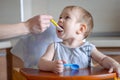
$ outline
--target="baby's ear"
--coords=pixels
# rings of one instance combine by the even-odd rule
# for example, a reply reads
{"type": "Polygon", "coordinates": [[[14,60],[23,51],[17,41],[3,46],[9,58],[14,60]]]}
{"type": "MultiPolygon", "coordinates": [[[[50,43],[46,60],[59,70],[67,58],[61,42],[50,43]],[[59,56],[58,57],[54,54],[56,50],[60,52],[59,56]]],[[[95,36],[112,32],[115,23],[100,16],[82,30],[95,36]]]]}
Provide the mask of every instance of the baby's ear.
{"type": "Polygon", "coordinates": [[[80,25],[78,31],[77,29],[77,34],[85,33],[87,29],[87,25],[83,23],[81,24],[80,25]]]}

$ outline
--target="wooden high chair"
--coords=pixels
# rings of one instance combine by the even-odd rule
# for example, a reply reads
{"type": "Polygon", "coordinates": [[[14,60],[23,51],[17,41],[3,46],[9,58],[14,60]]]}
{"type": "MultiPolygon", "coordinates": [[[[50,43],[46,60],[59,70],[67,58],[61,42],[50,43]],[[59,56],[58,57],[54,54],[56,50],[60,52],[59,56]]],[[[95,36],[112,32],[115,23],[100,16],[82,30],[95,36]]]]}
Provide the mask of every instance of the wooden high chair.
{"type": "Polygon", "coordinates": [[[41,71],[38,69],[24,68],[23,67],[20,71],[23,76],[28,80],[117,80],[116,75],[116,73],[108,73],[108,70],[98,67],[96,67],[92,68],[80,69],[76,71],[69,70],[65,70],[63,73],[59,74],[56,74],[52,72],[49,72],[41,71]]]}
{"type": "Polygon", "coordinates": [[[0,41],[0,80],[18,80],[21,76],[20,75],[18,71],[17,77],[18,76],[20,76],[19,78],[15,79],[16,75],[17,74],[13,74],[15,71],[16,70],[12,68],[22,68],[23,66],[23,62],[17,57],[13,55],[12,55],[11,51],[12,45],[11,46],[11,41],[7,40],[9,41],[0,41]]]}
{"type": "Polygon", "coordinates": [[[11,78],[12,74],[11,75],[12,68],[12,64],[11,66],[12,63],[10,51],[11,47],[11,42],[9,41],[0,41],[0,65],[1,63],[0,68],[0,80],[12,80],[12,76],[11,78]]]}

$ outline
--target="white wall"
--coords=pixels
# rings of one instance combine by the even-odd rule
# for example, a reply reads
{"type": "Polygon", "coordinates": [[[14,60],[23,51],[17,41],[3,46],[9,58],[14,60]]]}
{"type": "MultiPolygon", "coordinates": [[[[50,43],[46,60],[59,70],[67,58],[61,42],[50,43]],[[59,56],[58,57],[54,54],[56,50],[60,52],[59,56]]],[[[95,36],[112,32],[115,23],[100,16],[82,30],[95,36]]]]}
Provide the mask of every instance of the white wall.
{"type": "MultiPolygon", "coordinates": [[[[20,0],[0,0],[0,24],[12,24],[17,23],[21,21],[20,16],[20,0]]],[[[17,41],[17,39],[13,40],[11,40],[13,46],[17,41]]]]}
{"type": "Polygon", "coordinates": [[[9,23],[7,24],[11,23],[15,23],[20,22],[20,1],[18,0],[0,0],[0,24],[5,24],[9,23]]]}
{"type": "MultiPolygon", "coordinates": [[[[94,28],[93,32],[101,33],[108,32],[112,33],[113,34],[112,32],[119,32],[120,34],[120,4],[120,0],[22,0],[23,2],[23,8],[24,6],[23,12],[24,10],[23,15],[24,13],[23,19],[26,20],[33,16],[37,15],[38,14],[48,14],[52,15],[55,19],[57,22],[60,13],[65,6],[70,5],[77,5],[83,7],[89,11],[93,16],[94,20],[94,28]]],[[[20,7],[20,0],[0,0],[0,24],[15,23],[20,22],[20,14],[21,16],[20,7]]],[[[15,40],[11,42],[14,44],[17,42],[15,40]]],[[[110,40],[113,38],[109,39],[110,40]]],[[[104,33],[103,35],[105,35],[104,33]]],[[[94,38],[93,40],[95,40],[94,38]]],[[[118,38],[117,40],[119,40],[118,38]]]]}
{"type": "MultiPolygon", "coordinates": [[[[120,0],[28,0],[32,3],[28,4],[31,5],[31,16],[29,17],[34,16],[38,14],[48,14],[52,15],[55,19],[57,22],[60,13],[65,6],[70,5],[77,5],[83,7],[89,11],[93,16],[94,20],[94,28],[93,32],[99,32],[97,33],[106,32],[120,32],[120,7],[119,3],[120,5],[120,0]]],[[[26,17],[27,15],[28,14],[29,14],[30,10],[29,8],[28,13],[26,12],[26,17]]],[[[27,19],[30,17],[26,18],[27,19]]]]}
{"type": "MultiPolygon", "coordinates": [[[[120,32],[120,4],[120,0],[23,0],[24,14],[24,20],[28,20],[27,19],[38,14],[48,14],[52,15],[55,19],[57,22],[60,13],[65,6],[70,5],[76,5],[81,6],[88,10],[93,15],[94,21],[94,28],[93,32],[120,32]]],[[[20,22],[20,0],[0,0],[0,23],[15,23],[20,22]]]]}

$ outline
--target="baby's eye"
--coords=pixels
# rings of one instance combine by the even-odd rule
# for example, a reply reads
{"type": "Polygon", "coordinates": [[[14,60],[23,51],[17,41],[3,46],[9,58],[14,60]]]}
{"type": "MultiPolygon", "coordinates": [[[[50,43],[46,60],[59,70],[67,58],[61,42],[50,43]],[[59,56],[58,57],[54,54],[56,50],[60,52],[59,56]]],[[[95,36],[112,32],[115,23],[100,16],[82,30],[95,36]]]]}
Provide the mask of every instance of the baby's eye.
{"type": "Polygon", "coordinates": [[[62,17],[59,17],[59,19],[62,19],[62,17]]]}
{"type": "Polygon", "coordinates": [[[66,16],[65,19],[70,19],[70,17],[68,16],[66,16]]]}

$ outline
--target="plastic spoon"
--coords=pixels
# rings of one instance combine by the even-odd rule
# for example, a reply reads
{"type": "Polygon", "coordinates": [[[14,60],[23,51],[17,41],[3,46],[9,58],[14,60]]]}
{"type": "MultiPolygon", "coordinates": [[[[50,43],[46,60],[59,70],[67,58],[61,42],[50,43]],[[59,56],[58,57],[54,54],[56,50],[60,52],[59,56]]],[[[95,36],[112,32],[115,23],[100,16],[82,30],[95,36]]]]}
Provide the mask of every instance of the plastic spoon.
{"type": "Polygon", "coordinates": [[[57,30],[63,31],[63,29],[56,23],[54,19],[49,20],[54,24],[54,26],[58,27],[57,28],[57,30]]]}
{"type": "Polygon", "coordinates": [[[77,64],[64,64],[64,67],[70,66],[70,68],[74,70],[78,70],[79,69],[79,65],[77,64]]]}

